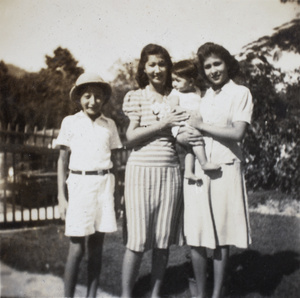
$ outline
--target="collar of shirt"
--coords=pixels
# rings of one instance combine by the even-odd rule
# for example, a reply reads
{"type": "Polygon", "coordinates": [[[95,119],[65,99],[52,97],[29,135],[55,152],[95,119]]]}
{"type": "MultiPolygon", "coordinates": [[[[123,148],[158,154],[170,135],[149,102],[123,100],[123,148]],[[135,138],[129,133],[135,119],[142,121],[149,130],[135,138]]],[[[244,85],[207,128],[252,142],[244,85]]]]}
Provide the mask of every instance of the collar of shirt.
{"type": "Polygon", "coordinates": [[[103,121],[103,122],[108,123],[108,118],[103,115],[103,112],[97,119],[96,117],[95,121],[92,121],[82,110],[78,113],[78,117],[80,118],[84,118],[90,120],[91,122],[95,122],[99,123],[103,121]]]}
{"type": "Polygon", "coordinates": [[[217,90],[213,90],[211,87],[207,90],[207,94],[210,95],[214,96],[220,93],[221,91],[225,93],[230,93],[232,88],[235,84],[232,80],[229,80],[228,83],[227,83],[221,88],[217,90]]]}

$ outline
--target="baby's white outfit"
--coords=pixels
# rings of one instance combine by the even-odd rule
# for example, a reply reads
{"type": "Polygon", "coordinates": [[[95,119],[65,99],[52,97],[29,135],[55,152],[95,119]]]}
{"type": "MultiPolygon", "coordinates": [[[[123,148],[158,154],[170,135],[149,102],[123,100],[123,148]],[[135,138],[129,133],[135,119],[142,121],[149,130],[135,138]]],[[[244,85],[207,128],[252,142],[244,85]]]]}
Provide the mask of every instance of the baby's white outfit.
{"type": "MultiPolygon", "coordinates": [[[[200,110],[201,96],[201,92],[197,87],[195,92],[182,93],[175,89],[172,90],[169,96],[170,97],[175,96],[179,98],[179,106],[186,110],[188,113],[193,112],[199,112],[200,110]]],[[[176,137],[180,128],[180,126],[174,126],[176,127],[172,127],[172,133],[174,137],[176,137]]],[[[183,122],[182,124],[187,125],[187,122],[183,122]]]]}

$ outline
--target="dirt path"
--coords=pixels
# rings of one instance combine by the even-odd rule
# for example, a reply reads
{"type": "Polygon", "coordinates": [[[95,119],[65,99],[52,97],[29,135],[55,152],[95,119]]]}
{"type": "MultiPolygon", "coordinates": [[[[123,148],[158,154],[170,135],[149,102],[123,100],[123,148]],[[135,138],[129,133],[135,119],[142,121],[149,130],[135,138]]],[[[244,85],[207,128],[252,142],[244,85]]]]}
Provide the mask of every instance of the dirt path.
{"type": "MultiPolygon", "coordinates": [[[[17,271],[6,265],[1,262],[0,264],[1,278],[1,282],[0,297],[50,297],[54,298],[63,297],[63,281],[61,278],[48,274],[43,275],[41,274],[32,274],[30,273],[17,271]]],[[[79,285],[76,288],[75,297],[85,297],[86,293],[86,287],[79,285]]],[[[104,292],[99,289],[97,293],[97,297],[115,297],[111,295],[104,292]]]]}

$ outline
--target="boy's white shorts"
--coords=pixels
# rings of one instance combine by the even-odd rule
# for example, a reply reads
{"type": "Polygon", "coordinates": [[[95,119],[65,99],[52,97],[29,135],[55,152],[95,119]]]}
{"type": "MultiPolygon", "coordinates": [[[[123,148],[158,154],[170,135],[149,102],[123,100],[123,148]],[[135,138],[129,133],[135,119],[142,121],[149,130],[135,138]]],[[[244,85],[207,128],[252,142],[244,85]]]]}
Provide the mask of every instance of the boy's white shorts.
{"type": "Polygon", "coordinates": [[[114,207],[114,200],[115,178],[113,174],[99,175],[86,175],[70,174],[67,181],[69,200],[65,225],[66,223],[65,234],[67,236],[73,236],[77,237],[91,235],[96,231],[103,232],[113,232],[117,230],[116,217],[114,207]]]}

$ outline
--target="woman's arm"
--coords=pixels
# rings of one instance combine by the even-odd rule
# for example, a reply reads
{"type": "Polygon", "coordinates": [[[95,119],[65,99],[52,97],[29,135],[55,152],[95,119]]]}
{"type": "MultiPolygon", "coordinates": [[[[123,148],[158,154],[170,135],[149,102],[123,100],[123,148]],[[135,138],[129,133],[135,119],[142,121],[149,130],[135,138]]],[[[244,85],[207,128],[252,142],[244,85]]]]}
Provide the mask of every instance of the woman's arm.
{"type": "Polygon", "coordinates": [[[220,127],[212,125],[205,123],[202,122],[202,119],[200,115],[192,115],[190,118],[188,123],[192,126],[203,132],[204,134],[212,137],[216,139],[226,140],[230,140],[239,142],[243,139],[247,129],[248,123],[243,121],[237,121],[232,123],[232,126],[222,127],[220,127]]]}
{"type": "Polygon", "coordinates": [[[176,138],[177,142],[184,146],[200,146],[204,145],[203,137],[202,136],[201,132],[193,127],[189,126],[182,126],[180,129],[176,138]]]}
{"type": "Polygon", "coordinates": [[[233,122],[231,127],[221,127],[213,126],[208,124],[202,123],[199,128],[200,130],[214,138],[224,140],[230,140],[239,142],[242,141],[245,135],[248,124],[248,123],[240,121],[236,122],[233,122]]]}
{"type": "Polygon", "coordinates": [[[66,185],[67,173],[69,156],[69,152],[66,147],[60,150],[58,162],[57,176],[58,188],[58,202],[60,215],[62,220],[66,219],[65,218],[68,203],[66,195],[66,185]]]}
{"type": "Polygon", "coordinates": [[[168,116],[161,120],[151,125],[144,127],[140,126],[138,121],[130,121],[126,134],[127,140],[127,144],[130,145],[136,144],[143,141],[148,139],[161,133],[164,129],[169,128],[175,126],[180,126],[180,122],[186,120],[190,117],[184,112],[173,112],[168,115],[168,116]]]}
{"type": "Polygon", "coordinates": [[[210,136],[216,139],[224,140],[228,140],[240,142],[243,140],[248,124],[248,123],[240,121],[232,123],[232,126],[228,127],[218,127],[203,123],[199,125],[199,129],[210,136]]]}

